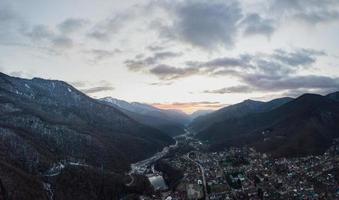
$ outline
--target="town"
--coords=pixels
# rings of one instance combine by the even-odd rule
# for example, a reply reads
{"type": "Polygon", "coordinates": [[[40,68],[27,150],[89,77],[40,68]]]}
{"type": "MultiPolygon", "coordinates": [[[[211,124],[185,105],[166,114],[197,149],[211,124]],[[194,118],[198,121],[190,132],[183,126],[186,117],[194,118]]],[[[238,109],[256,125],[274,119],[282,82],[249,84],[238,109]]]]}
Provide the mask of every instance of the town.
{"type": "Polygon", "coordinates": [[[156,191],[152,198],[148,197],[141,197],[144,199],[153,199],[176,200],[190,199],[194,200],[203,199],[215,200],[228,199],[250,199],[254,200],[271,199],[339,199],[338,169],[339,165],[339,150],[338,139],[334,142],[332,147],[326,151],[323,155],[292,158],[274,158],[264,153],[260,153],[249,147],[231,147],[220,152],[212,152],[206,151],[204,144],[191,137],[185,135],[176,139],[179,146],[157,161],[166,164],[177,171],[181,176],[168,175],[166,171],[158,170],[154,163],[147,168],[139,172],[148,177],[156,191]],[[153,181],[156,177],[161,177],[161,181],[153,181]],[[174,184],[172,179],[176,179],[174,184]]]}

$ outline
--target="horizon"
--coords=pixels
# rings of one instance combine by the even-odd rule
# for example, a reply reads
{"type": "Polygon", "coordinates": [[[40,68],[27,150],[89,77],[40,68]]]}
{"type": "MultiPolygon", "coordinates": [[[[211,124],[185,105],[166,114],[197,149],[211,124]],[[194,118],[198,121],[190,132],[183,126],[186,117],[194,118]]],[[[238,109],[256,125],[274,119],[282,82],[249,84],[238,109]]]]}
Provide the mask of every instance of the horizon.
{"type": "MultiPolygon", "coordinates": [[[[98,98],[92,97],[93,99],[108,98],[112,98],[130,103],[137,103],[146,104],[162,110],[173,110],[180,111],[188,115],[190,115],[198,111],[216,111],[226,107],[241,103],[248,100],[262,102],[268,102],[276,99],[283,98],[291,98],[295,99],[307,94],[326,96],[330,94],[339,92],[339,90],[335,91],[333,91],[329,93],[322,94],[316,93],[304,93],[299,95],[295,97],[288,96],[284,96],[276,98],[268,99],[264,100],[246,99],[240,101],[233,104],[228,104],[222,105],[219,107],[214,107],[209,105],[209,102],[192,102],[186,103],[182,102],[164,103],[144,102],[132,101],[128,101],[123,99],[119,99],[112,96],[107,96],[98,98]],[[196,106],[196,104],[203,105],[207,105],[205,106],[196,106]]],[[[60,81],[65,82],[86,95],[86,93],[85,93],[69,83],[62,80],[52,79],[45,79],[43,80],[52,81],[60,81]]],[[[34,77],[32,78],[28,78],[25,80],[31,80],[37,78],[41,78],[39,77],[34,77]]],[[[12,77],[17,78],[21,78],[23,77],[19,77],[13,76],[12,77]]]]}
{"type": "Polygon", "coordinates": [[[26,1],[18,0],[2,0],[0,4],[0,71],[10,75],[25,78],[36,77],[63,80],[93,98],[101,98],[107,96],[131,102],[143,102],[164,109],[176,109],[188,113],[203,109],[217,109],[249,99],[264,101],[286,96],[295,97],[305,93],[314,93],[324,95],[339,90],[339,54],[337,33],[339,32],[339,1],[329,0],[324,2],[300,0],[290,1],[266,0],[232,0],[227,2],[199,0],[175,1],[136,0],[123,2],[106,0],[98,2],[88,0],[79,2],[79,0],[50,2],[39,0],[26,1]]]}

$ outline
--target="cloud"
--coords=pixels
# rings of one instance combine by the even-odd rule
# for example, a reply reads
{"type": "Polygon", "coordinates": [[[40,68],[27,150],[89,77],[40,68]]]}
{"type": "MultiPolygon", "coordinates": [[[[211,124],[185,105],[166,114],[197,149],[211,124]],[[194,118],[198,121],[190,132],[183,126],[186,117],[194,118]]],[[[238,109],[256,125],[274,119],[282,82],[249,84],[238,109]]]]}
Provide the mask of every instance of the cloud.
{"type": "Polygon", "coordinates": [[[295,76],[297,75],[282,77],[275,77],[256,74],[239,74],[238,78],[243,82],[243,85],[222,88],[220,89],[203,91],[204,93],[215,94],[240,93],[265,92],[278,92],[283,91],[284,96],[292,96],[294,97],[307,92],[321,93],[325,94],[331,91],[336,91],[339,87],[339,78],[335,78],[324,76],[309,75],[307,76],[295,76]]]}
{"type": "Polygon", "coordinates": [[[319,24],[317,23],[325,22],[334,21],[339,19],[339,11],[337,10],[322,10],[317,12],[313,11],[304,13],[300,13],[295,15],[296,17],[311,24],[319,24]]]}
{"type": "Polygon", "coordinates": [[[317,51],[308,49],[300,49],[294,52],[287,52],[281,49],[277,49],[279,50],[275,50],[275,52],[273,55],[274,58],[280,61],[285,64],[293,66],[302,66],[309,65],[315,62],[317,56],[327,55],[325,53],[321,51],[317,51]]]}
{"type": "Polygon", "coordinates": [[[67,82],[73,86],[73,87],[78,88],[86,87],[88,83],[87,81],[69,81],[71,82],[67,82]]]}
{"type": "Polygon", "coordinates": [[[221,67],[224,68],[228,68],[239,67],[244,68],[251,67],[250,62],[252,58],[250,55],[241,55],[238,57],[224,57],[212,59],[208,61],[204,62],[190,61],[186,62],[187,65],[201,68],[206,67],[208,67],[210,70],[213,69],[221,67]]]}
{"type": "Polygon", "coordinates": [[[213,50],[219,47],[233,47],[235,36],[237,32],[237,24],[242,16],[242,12],[238,2],[236,1],[219,1],[197,0],[190,0],[186,1],[178,1],[174,2],[172,1],[162,4],[166,13],[168,11],[172,20],[169,24],[160,23],[162,22],[153,23],[153,27],[156,27],[160,31],[160,36],[192,45],[200,48],[213,50]]]}
{"type": "Polygon", "coordinates": [[[98,92],[111,91],[115,89],[114,87],[108,86],[97,86],[99,87],[95,87],[84,89],[81,90],[81,91],[87,94],[98,93],[98,92]]]}
{"type": "Polygon", "coordinates": [[[313,25],[315,24],[332,21],[339,20],[339,1],[335,0],[324,0],[320,1],[316,0],[287,0],[283,1],[279,0],[272,0],[270,5],[271,9],[274,13],[279,13],[279,18],[286,17],[292,19],[298,19],[313,25]]]}
{"type": "Polygon", "coordinates": [[[149,83],[149,85],[154,86],[167,86],[173,84],[173,82],[155,82],[153,83],[149,83]]]}
{"type": "Polygon", "coordinates": [[[88,22],[88,21],[84,19],[74,18],[69,18],[65,20],[64,21],[57,25],[57,27],[60,31],[61,32],[66,34],[71,33],[72,33],[79,30],[85,26],[88,22]]]}
{"type": "Polygon", "coordinates": [[[74,43],[72,39],[66,35],[60,34],[55,33],[52,29],[45,25],[35,25],[30,28],[30,30],[26,30],[23,34],[27,37],[32,41],[34,45],[37,45],[37,43],[44,45],[50,50],[51,50],[55,51],[56,49],[60,50],[63,49],[69,49],[73,47],[74,43]]]}
{"type": "Polygon", "coordinates": [[[32,29],[28,31],[24,34],[28,37],[34,41],[39,41],[48,40],[52,39],[55,35],[51,29],[47,26],[43,25],[36,25],[30,28],[32,29]]]}
{"type": "Polygon", "coordinates": [[[136,16],[136,12],[135,7],[130,7],[132,8],[123,11],[96,23],[87,34],[88,37],[96,40],[102,42],[107,42],[111,40],[112,36],[116,34],[122,30],[125,26],[126,28],[127,21],[134,19],[136,16]]]}
{"type": "Polygon", "coordinates": [[[101,81],[96,82],[80,81],[74,81],[69,82],[71,85],[83,92],[87,94],[90,94],[102,92],[111,91],[115,89],[110,82],[103,80],[101,81]]]}
{"type": "Polygon", "coordinates": [[[70,48],[74,47],[73,46],[73,40],[71,38],[64,36],[58,36],[54,37],[51,41],[54,47],[59,48],[65,49],[70,48]]]}
{"type": "Polygon", "coordinates": [[[296,89],[328,89],[339,88],[339,78],[330,78],[332,77],[313,75],[299,76],[275,77],[260,75],[249,74],[241,77],[244,82],[248,85],[254,88],[258,91],[276,91],[296,89]]]}
{"type": "Polygon", "coordinates": [[[198,69],[193,67],[181,68],[171,66],[162,64],[150,69],[150,71],[149,72],[154,75],[155,75],[161,79],[164,80],[170,80],[177,79],[193,75],[198,73],[199,71],[198,69]]]}
{"type": "Polygon", "coordinates": [[[248,14],[242,21],[240,25],[244,27],[244,35],[263,35],[269,37],[272,35],[276,28],[275,26],[276,22],[274,20],[270,19],[266,19],[262,18],[259,14],[255,13],[251,13],[253,14],[248,14]]]}
{"type": "Polygon", "coordinates": [[[116,54],[119,53],[121,53],[121,50],[119,49],[110,50],[100,49],[91,49],[84,52],[89,55],[91,58],[88,60],[92,63],[96,63],[101,61],[112,57],[116,54]]]}
{"type": "Polygon", "coordinates": [[[143,55],[138,55],[134,58],[136,59],[129,59],[124,62],[127,68],[132,71],[137,71],[142,70],[145,68],[151,68],[149,67],[156,65],[154,64],[158,64],[158,62],[170,58],[178,57],[182,55],[182,53],[173,52],[167,51],[163,51],[161,52],[156,52],[151,56],[149,56],[145,58],[144,57],[143,55]]]}
{"type": "Polygon", "coordinates": [[[223,88],[215,90],[205,90],[204,93],[214,94],[218,94],[235,93],[249,93],[253,91],[253,87],[252,89],[250,86],[244,85],[238,85],[240,86],[235,86],[223,88]]]}
{"type": "Polygon", "coordinates": [[[163,51],[165,48],[165,47],[157,45],[151,45],[147,47],[147,49],[153,52],[159,51],[163,51]]]}
{"type": "Polygon", "coordinates": [[[20,41],[20,33],[26,26],[26,22],[14,8],[14,7],[11,1],[0,1],[0,42],[4,42],[8,44],[9,43],[13,41],[18,42],[20,41]]]}
{"type": "Polygon", "coordinates": [[[287,75],[293,73],[298,70],[311,67],[313,63],[315,63],[318,57],[326,55],[324,52],[310,49],[295,49],[292,51],[287,51],[280,49],[276,49],[273,53],[269,54],[258,53],[256,54],[244,54],[237,57],[227,57],[215,58],[208,61],[200,62],[202,61],[189,61],[185,63],[189,66],[199,68],[200,73],[203,72],[204,74],[215,75],[232,75],[237,76],[242,73],[247,73],[264,74],[273,76],[282,75],[287,75]]]}
{"type": "Polygon", "coordinates": [[[229,76],[240,77],[244,74],[264,75],[274,77],[287,76],[293,74],[299,70],[312,67],[311,66],[316,62],[318,57],[327,55],[325,52],[311,49],[295,49],[291,51],[286,51],[278,48],[269,54],[265,53],[245,54],[235,57],[222,57],[204,61],[186,61],[184,67],[177,67],[162,63],[163,59],[181,55],[179,54],[166,52],[155,54],[152,56],[145,58],[141,55],[137,58],[133,60],[126,60],[125,63],[129,70],[136,71],[141,71],[144,73],[149,73],[155,75],[162,80],[171,80],[183,78],[195,75],[224,76],[229,76]]]}
{"type": "Polygon", "coordinates": [[[239,93],[279,91],[283,91],[295,89],[331,89],[339,87],[338,79],[325,76],[318,76],[310,75],[306,76],[296,75],[298,71],[312,66],[316,62],[318,57],[327,55],[325,52],[311,49],[295,49],[292,51],[278,49],[269,54],[247,54],[236,57],[224,57],[212,59],[204,62],[198,61],[188,61],[186,67],[175,67],[164,64],[160,64],[148,71],[162,80],[172,80],[197,75],[222,76],[231,76],[237,78],[243,85],[229,87],[213,90],[207,90],[203,93],[223,94],[228,93],[239,93]]]}

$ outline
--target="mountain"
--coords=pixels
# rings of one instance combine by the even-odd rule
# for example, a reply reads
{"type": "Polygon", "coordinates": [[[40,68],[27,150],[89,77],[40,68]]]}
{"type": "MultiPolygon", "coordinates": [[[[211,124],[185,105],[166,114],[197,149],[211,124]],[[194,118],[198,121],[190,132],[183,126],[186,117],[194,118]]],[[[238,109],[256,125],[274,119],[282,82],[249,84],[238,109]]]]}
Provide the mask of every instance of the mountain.
{"type": "Polygon", "coordinates": [[[130,103],[126,101],[117,99],[112,97],[105,97],[98,100],[109,103],[115,107],[119,108],[136,113],[143,114],[152,113],[163,114],[161,110],[154,107],[150,105],[136,102],[132,102],[130,103]]]}
{"type": "MultiPolygon", "coordinates": [[[[66,166],[84,166],[93,170],[86,170],[81,174],[76,174],[73,169],[74,178],[68,175],[64,177],[64,183],[72,184],[71,177],[75,180],[77,176],[93,176],[93,181],[100,181],[99,185],[89,179],[87,186],[99,187],[103,182],[94,178],[100,168],[103,173],[109,172],[109,177],[114,176],[111,181],[123,179],[117,175],[128,171],[130,164],[150,156],[169,144],[173,144],[174,140],[157,129],[141,124],[117,109],[100,102],[87,96],[65,82],[53,80],[47,80],[36,78],[30,80],[13,77],[0,73],[0,185],[4,185],[8,194],[12,195],[10,199],[45,199],[49,189],[44,182],[42,175],[57,169],[62,176],[62,170],[66,166]],[[36,198],[25,197],[19,196],[26,193],[36,198]]],[[[102,189],[98,188],[98,193],[102,189]]]]}
{"type": "Polygon", "coordinates": [[[213,110],[198,110],[196,111],[191,114],[190,113],[190,118],[193,120],[198,117],[203,116],[209,114],[213,112],[213,110]]]}
{"type": "Polygon", "coordinates": [[[165,110],[165,111],[167,115],[168,116],[172,119],[174,119],[178,122],[179,122],[184,125],[186,126],[187,125],[191,122],[191,119],[189,115],[184,112],[180,110],[172,109],[169,109],[165,110]]]}
{"type": "Polygon", "coordinates": [[[333,92],[335,93],[331,93],[327,95],[326,96],[331,99],[337,101],[339,101],[339,92],[333,92]]]}
{"type": "Polygon", "coordinates": [[[207,128],[197,134],[198,138],[209,141],[211,148],[215,150],[232,145],[248,145],[253,146],[258,150],[264,152],[268,152],[275,156],[297,156],[322,153],[330,146],[333,139],[339,137],[339,103],[328,96],[324,96],[312,94],[305,94],[280,106],[265,112],[260,112],[250,113],[237,118],[227,118],[222,121],[214,123],[207,128]]]}
{"type": "Polygon", "coordinates": [[[212,124],[220,122],[228,119],[241,117],[246,115],[252,113],[266,112],[278,107],[292,100],[292,98],[285,97],[287,98],[281,98],[273,100],[268,102],[264,102],[251,100],[246,100],[240,103],[228,106],[220,109],[209,114],[198,117],[192,121],[189,125],[190,129],[196,132],[200,132],[212,125],[212,124]]]}
{"type": "Polygon", "coordinates": [[[173,110],[162,110],[147,104],[132,102],[131,103],[121,100],[110,97],[106,97],[99,100],[105,103],[118,109],[130,117],[142,123],[155,128],[161,130],[168,135],[173,136],[179,135],[185,133],[185,124],[188,124],[189,117],[185,114],[179,111],[173,110]]]}

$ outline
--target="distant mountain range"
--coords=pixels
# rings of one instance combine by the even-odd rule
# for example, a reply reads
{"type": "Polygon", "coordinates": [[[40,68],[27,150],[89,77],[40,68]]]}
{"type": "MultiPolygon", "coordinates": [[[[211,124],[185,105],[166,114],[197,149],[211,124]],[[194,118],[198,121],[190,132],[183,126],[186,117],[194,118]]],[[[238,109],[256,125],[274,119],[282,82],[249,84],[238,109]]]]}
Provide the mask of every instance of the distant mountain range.
{"type": "Polygon", "coordinates": [[[105,103],[118,109],[130,117],[142,123],[158,129],[171,136],[175,136],[177,135],[184,134],[185,132],[186,125],[191,122],[194,118],[208,114],[213,111],[205,110],[200,110],[195,112],[190,115],[185,114],[181,111],[175,110],[166,110],[157,108],[148,104],[133,102],[130,103],[125,101],[110,97],[106,97],[99,100],[105,103]]]}
{"type": "Polygon", "coordinates": [[[294,99],[290,98],[286,97],[288,98],[282,98],[273,100],[269,102],[263,102],[251,100],[246,100],[240,103],[228,106],[220,109],[214,112],[195,118],[188,126],[196,132],[199,132],[207,128],[211,125],[215,123],[221,122],[227,119],[241,117],[251,113],[264,112],[271,110],[292,100],[294,99]]]}
{"type": "Polygon", "coordinates": [[[235,145],[250,145],[263,152],[268,152],[275,156],[300,156],[310,154],[317,154],[322,153],[330,146],[333,139],[339,137],[339,93],[337,92],[324,96],[313,94],[305,94],[295,99],[289,98],[282,98],[273,100],[269,102],[262,102],[247,100],[241,103],[226,107],[207,115],[197,118],[190,124],[190,128],[196,132],[196,137],[206,141],[211,144],[211,149],[216,150],[235,145]]]}
{"type": "MultiPolygon", "coordinates": [[[[162,148],[175,142],[172,138],[168,136],[161,131],[142,124],[119,110],[113,107],[87,96],[65,82],[35,78],[31,80],[11,77],[0,72],[0,177],[6,177],[0,181],[8,189],[7,193],[11,193],[21,196],[25,190],[35,194],[35,199],[47,199],[38,197],[47,192],[40,193],[44,190],[41,175],[54,166],[63,163],[78,163],[82,165],[91,166],[92,172],[96,169],[103,169],[112,173],[121,173],[129,170],[129,164],[146,158],[161,150],[162,148]],[[16,185],[16,183],[26,183],[28,184],[16,185]]],[[[71,179],[76,177],[64,177],[66,183],[72,183],[71,179]]],[[[32,199],[27,196],[13,199],[32,199]]],[[[97,185],[91,181],[90,185],[97,185]]],[[[84,173],[90,173],[87,169],[84,173]]]]}

